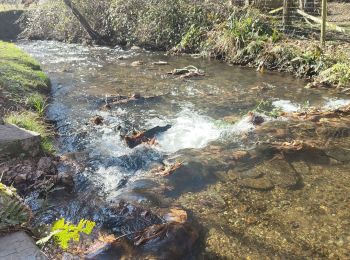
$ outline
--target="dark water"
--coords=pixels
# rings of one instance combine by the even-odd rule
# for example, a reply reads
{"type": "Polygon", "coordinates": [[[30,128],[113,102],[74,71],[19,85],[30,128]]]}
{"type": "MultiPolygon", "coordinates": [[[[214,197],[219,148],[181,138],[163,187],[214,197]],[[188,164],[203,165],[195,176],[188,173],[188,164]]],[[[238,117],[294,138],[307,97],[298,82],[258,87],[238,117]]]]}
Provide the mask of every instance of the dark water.
{"type": "MultiPolygon", "coordinates": [[[[326,107],[340,106],[349,102],[325,92],[304,89],[305,82],[285,74],[268,72],[260,73],[248,68],[233,67],[221,62],[189,57],[170,57],[163,54],[137,50],[124,50],[117,48],[90,47],[53,42],[23,42],[18,45],[38,59],[52,80],[52,98],[49,105],[47,116],[56,123],[58,134],[57,149],[60,154],[79,152],[82,157],[77,175],[74,195],[55,196],[55,209],[42,214],[43,221],[50,222],[59,215],[75,222],[83,217],[94,220],[102,224],[111,220],[111,216],[104,205],[123,200],[157,210],[170,208],[179,197],[190,192],[200,192],[209,185],[217,182],[218,178],[216,172],[225,171],[231,166],[220,157],[220,151],[215,154],[215,149],[230,151],[242,149],[254,150],[256,139],[249,134],[254,131],[254,126],[248,121],[247,112],[254,109],[261,100],[272,101],[275,106],[287,112],[297,111],[307,105],[326,107]],[[126,131],[147,129],[168,124],[172,126],[169,130],[157,136],[158,146],[141,145],[133,149],[128,148],[120,137],[120,128],[126,131]],[[114,106],[108,111],[101,109],[105,102],[106,97],[120,95],[130,96],[138,92],[143,97],[155,97],[142,102],[131,102],[114,106]],[[185,166],[174,175],[166,178],[152,175],[149,170],[163,162],[183,161],[185,166]],[[182,79],[167,75],[170,70],[193,65],[205,72],[206,76],[202,78],[182,79]],[[101,126],[93,126],[89,120],[96,115],[102,116],[105,123],[101,126]],[[131,63],[142,59],[144,65],[133,67],[131,63]],[[230,124],[223,120],[228,117],[235,118],[235,123],[230,124]],[[154,65],[158,60],[167,61],[168,65],[154,65]]],[[[116,233],[122,234],[128,231],[116,229],[116,233]]],[[[276,120],[265,116],[265,120],[276,120]]],[[[200,219],[192,218],[200,224],[200,219]]]]}

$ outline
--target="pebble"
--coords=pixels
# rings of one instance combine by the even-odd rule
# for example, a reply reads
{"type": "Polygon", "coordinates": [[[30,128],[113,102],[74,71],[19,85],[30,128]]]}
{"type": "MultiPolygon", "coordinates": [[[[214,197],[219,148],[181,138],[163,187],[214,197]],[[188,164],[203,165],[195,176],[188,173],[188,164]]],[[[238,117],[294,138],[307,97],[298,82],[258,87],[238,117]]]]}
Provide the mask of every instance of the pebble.
{"type": "Polygon", "coordinates": [[[142,61],[135,61],[131,63],[131,66],[134,67],[140,66],[144,64],[144,62],[142,61]]]}

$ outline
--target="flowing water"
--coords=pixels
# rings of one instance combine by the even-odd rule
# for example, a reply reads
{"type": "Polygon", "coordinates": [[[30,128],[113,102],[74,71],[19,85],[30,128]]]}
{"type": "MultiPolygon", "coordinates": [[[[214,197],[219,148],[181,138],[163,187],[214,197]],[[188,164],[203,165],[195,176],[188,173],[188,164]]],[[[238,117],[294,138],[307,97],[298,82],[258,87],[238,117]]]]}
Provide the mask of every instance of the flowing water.
{"type": "MultiPolygon", "coordinates": [[[[49,104],[47,115],[50,120],[54,121],[57,129],[57,149],[59,154],[79,157],[74,191],[69,194],[57,192],[52,203],[56,206],[41,214],[41,220],[48,223],[60,216],[76,222],[81,218],[91,219],[109,228],[119,235],[127,233],[122,227],[113,225],[116,217],[110,213],[107,206],[122,200],[155,210],[165,210],[175,206],[185,207],[191,212],[190,219],[205,230],[209,230],[208,223],[196,213],[197,208],[189,206],[183,198],[192,194],[200,194],[211,187],[215,187],[221,179],[220,172],[247,166],[234,166],[223,158],[225,154],[239,150],[254,150],[257,140],[253,134],[255,127],[248,118],[247,112],[254,109],[262,100],[269,100],[279,109],[288,112],[298,111],[307,105],[328,108],[335,108],[349,103],[348,99],[343,99],[324,91],[304,89],[305,81],[285,74],[269,72],[261,73],[253,69],[230,66],[224,63],[185,56],[177,57],[141,50],[124,50],[120,48],[92,47],[54,42],[37,41],[19,43],[19,46],[39,60],[44,70],[50,76],[52,83],[52,98],[49,104]],[[171,129],[156,135],[157,145],[143,144],[132,149],[127,147],[120,135],[131,132],[171,124],[171,129]],[[184,67],[193,65],[205,72],[205,77],[185,79],[166,74],[171,70],[184,67]],[[177,161],[183,162],[185,166],[172,175],[165,177],[153,175],[150,170],[164,163],[173,163],[177,161]],[[102,108],[112,95],[132,96],[139,93],[144,99],[139,101],[120,103],[107,110],[102,108]],[[98,115],[104,118],[103,125],[98,126],[91,123],[91,118],[98,115]],[[139,67],[130,65],[135,61],[144,61],[139,67]],[[168,62],[168,65],[155,65],[159,60],[168,62]]],[[[203,242],[208,247],[207,233],[203,231],[196,250],[185,256],[196,258],[204,249],[203,242]]],[[[113,250],[104,256],[113,258],[114,254],[113,250]]],[[[221,207],[214,203],[208,207],[217,209],[221,207]]],[[[264,115],[265,121],[277,120],[264,115]]],[[[208,213],[214,224],[216,216],[208,213]]],[[[65,166],[61,166],[61,171],[66,170],[65,166]]],[[[222,201],[221,197],[215,200],[222,201]]]]}

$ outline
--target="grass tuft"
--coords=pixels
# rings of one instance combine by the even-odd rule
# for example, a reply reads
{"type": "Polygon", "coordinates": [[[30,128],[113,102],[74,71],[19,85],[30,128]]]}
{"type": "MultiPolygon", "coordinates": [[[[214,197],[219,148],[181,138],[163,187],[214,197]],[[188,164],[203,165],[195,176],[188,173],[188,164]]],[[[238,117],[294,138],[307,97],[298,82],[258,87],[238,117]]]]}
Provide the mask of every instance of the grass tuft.
{"type": "Polygon", "coordinates": [[[36,111],[40,117],[44,116],[45,110],[47,106],[46,101],[46,100],[43,95],[42,95],[38,93],[34,93],[28,97],[26,103],[28,106],[36,111]]]}

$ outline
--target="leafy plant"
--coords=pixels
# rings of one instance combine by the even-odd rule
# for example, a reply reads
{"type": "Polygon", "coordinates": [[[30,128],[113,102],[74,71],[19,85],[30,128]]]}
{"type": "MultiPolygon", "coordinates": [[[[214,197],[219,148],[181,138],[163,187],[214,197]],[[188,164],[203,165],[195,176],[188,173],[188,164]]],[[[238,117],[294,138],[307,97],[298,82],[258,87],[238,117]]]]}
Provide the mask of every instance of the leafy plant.
{"type": "Polygon", "coordinates": [[[186,33],[181,40],[181,41],[179,45],[180,48],[190,51],[195,51],[199,50],[200,45],[202,41],[202,37],[203,33],[202,28],[200,28],[192,24],[188,31],[186,33]]]}
{"type": "Polygon", "coordinates": [[[77,226],[69,222],[66,222],[64,218],[59,219],[61,220],[56,221],[53,225],[51,229],[51,233],[47,236],[38,241],[37,240],[37,244],[45,244],[53,237],[56,243],[63,249],[68,249],[70,241],[74,241],[79,242],[81,234],[84,233],[88,235],[91,233],[96,224],[95,222],[83,219],[81,219],[77,226]]]}
{"type": "Polygon", "coordinates": [[[22,225],[29,221],[31,214],[29,209],[24,205],[22,201],[17,195],[15,189],[8,187],[1,183],[0,184],[0,230],[7,230],[11,227],[22,225]]]}
{"type": "Polygon", "coordinates": [[[278,118],[280,111],[280,109],[274,106],[271,101],[263,100],[261,100],[257,107],[254,110],[255,112],[262,113],[270,117],[278,118]]]}

